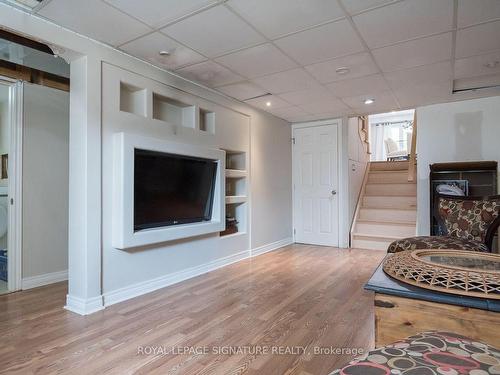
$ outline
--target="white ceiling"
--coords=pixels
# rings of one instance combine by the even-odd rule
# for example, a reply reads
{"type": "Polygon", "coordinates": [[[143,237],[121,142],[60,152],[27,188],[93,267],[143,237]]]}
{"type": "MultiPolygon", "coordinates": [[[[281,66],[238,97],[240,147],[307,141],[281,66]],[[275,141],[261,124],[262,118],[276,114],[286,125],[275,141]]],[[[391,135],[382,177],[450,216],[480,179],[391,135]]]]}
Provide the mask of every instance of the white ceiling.
{"type": "Polygon", "coordinates": [[[68,28],[89,36],[190,79],[199,82],[292,122],[311,120],[351,114],[375,113],[493,94],[500,95],[499,91],[452,94],[453,79],[500,74],[500,0],[140,0],[46,0],[35,11],[40,15],[68,28]],[[347,74],[339,74],[336,70],[342,67],[350,69],[347,74]],[[368,97],[376,100],[371,106],[363,103],[368,97]],[[169,57],[159,56],[158,51],[170,51],[169,57]]]}

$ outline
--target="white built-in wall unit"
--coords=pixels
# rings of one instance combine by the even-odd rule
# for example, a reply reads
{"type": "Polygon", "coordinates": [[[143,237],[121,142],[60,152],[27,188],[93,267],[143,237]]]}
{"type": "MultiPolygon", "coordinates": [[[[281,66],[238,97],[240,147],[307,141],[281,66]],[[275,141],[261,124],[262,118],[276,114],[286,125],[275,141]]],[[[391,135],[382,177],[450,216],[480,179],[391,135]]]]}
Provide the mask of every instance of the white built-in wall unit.
{"type": "Polygon", "coordinates": [[[71,63],[69,187],[69,253],[67,309],[80,314],[89,314],[110,305],[203,273],[248,257],[279,248],[292,242],[291,126],[287,122],[123,53],[35,16],[0,2],[0,24],[11,30],[57,47],[61,55],[71,63]],[[244,160],[244,165],[238,162],[228,171],[229,185],[234,182],[234,193],[225,198],[227,212],[234,211],[240,222],[237,234],[220,237],[218,232],[125,250],[116,249],[112,244],[113,188],[113,141],[115,134],[120,132],[165,141],[225,150],[229,158],[244,160]]]}
{"type": "Polygon", "coordinates": [[[429,199],[429,164],[444,162],[474,161],[489,160],[500,161],[500,96],[493,97],[431,105],[417,108],[418,129],[417,144],[418,161],[417,170],[417,204],[418,210],[417,231],[418,235],[428,235],[430,230],[429,199]]]}

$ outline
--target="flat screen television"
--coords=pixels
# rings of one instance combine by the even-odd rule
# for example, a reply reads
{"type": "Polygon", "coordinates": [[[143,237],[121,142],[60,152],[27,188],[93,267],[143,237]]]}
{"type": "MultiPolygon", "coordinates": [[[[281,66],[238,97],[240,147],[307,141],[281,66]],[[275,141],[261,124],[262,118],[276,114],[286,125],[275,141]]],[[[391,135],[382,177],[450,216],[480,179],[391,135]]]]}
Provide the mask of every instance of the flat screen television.
{"type": "Polygon", "coordinates": [[[190,223],[207,221],[211,220],[218,161],[207,159],[139,149],[135,149],[134,156],[134,231],[190,223]]]}

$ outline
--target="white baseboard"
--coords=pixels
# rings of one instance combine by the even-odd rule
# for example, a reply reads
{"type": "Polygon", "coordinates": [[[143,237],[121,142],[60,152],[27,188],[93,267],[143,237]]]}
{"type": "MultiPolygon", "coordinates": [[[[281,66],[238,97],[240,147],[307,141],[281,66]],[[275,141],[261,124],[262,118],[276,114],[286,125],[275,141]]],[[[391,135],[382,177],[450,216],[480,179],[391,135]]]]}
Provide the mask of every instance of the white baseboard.
{"type": "MultiPolygon", "coordinates": [[[[103,294],[104,307],[108,306],[151,292],[215,270],[251,257],[256,256],[275,250],[293,243],[293,238],[289,237],[248,251],[241,252],[227,257],[221,258],[199,266],[193,267],[167,275],[135,284],[103,294]]],[[[80,309],[86,311],[82,306],[86,304],[80,301],[71,301],[69,295],[66,309],[77,312],[74,307],[69,308],[76,305],[76,310],[80,309]]]]}
{"type": "Polygon", "coordinates": [[[226,257],[218,259],[208,263],[163,276],[153,279],[138,283],[122,288],[104,294],[104,305],[109,306],[138,296],[172,285],[190,278],[195,277],[250,257],[252,253],[249,251],[245,251],[226,257]]]}
{"type": "Polygon", "coordinates": [[[88,315],[98,311],[104,309],[103,299],[102,296],[99,296],[88,299],[83,299],[75,296],[67,295],[65,309],[71,311],[80,315],[88,315]]]}
{"type": "Polygon", "coordinates": [[[282,247],[287,246],[293,243],[294,242],[292,237],[290,237],[272,243],[261,246],[251,250],[251,255],[252,257],[256,256],[272,251],[276,250],[282,247]]]}
{"type": "Polygon", "coordinates": [[[36,276],[28,277],[22,279],[22,290],[34,288],[54,283],[68,280],[68,270],[63,270],[65,271],[60,271],[36,276]]]}

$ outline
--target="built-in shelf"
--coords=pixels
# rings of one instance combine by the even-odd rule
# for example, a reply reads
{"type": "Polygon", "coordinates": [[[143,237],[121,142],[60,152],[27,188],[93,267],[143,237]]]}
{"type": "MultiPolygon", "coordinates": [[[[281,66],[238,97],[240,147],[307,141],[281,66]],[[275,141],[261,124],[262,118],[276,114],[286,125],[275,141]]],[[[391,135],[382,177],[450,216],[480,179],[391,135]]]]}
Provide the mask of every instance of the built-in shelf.
{"type": "Polygon", "coordinates": [[[163,121],[183,127],[195,129],[196,125],[196,107],[193,105],[181,102],[181,101],[163,96],[153,92],[153,118],[157,120],[163,121]]]}
{"type": "Polygon", "coordinates": [[[225,174],[226,178],[246,178],[247,176],[247,171],[245,170],[230,169],[226,169],[225,174]]]}
{"type": "Polygon", "coordinates": [[[146,89],[137,87],[133,85],[124,82],[120,82],[120,111],[134,114],[145,117],[147,116],[146,110],[147,94],[146,89]]]}
{"type": "Polygon", "coordinates": [[[215,113],[210,111],[199,108],[199,130],[205,132],[212,134],[216,133],[215,132],[215,113]]]}
{"type": "Polygon", "coordinates": [[[247,200],[247,196],[244,196],[240,195],[238,196],[226,196],[225,198],[226,204],[234,204],[245,203],[247,200]]]}
{"type": "Polygon", "coordinates": [[[221,236],[229,238],[237,235],[246,233],[247,226],[248,206],[248,193],[247,189],[248,181],[248,174],[246,169],[247,161],[245,152],[230,150],[226,150],[226,169],[225,173],[226,179],[225,183],[226,189],[226,195],[225,199],[226,207],[226,217],[236,219],[237,223],[237,232],[232,232],[229,230],[221,232],[221,236]]]}

